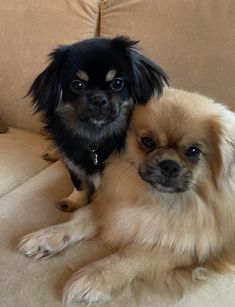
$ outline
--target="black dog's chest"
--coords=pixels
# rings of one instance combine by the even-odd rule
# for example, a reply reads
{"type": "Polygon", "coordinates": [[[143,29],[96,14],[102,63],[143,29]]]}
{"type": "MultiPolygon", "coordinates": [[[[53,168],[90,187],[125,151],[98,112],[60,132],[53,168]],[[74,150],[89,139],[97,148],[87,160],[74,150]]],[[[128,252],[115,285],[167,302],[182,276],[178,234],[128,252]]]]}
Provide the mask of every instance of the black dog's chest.
{"type": "Polygon", "coordinates": [[[69,161],[71,161],[74,167],[78,167],[85,171],[86,175],[92,175],[98,172],[102,172],[105,166],[105,162],[112,152],[119,151],[122,149],[124,141],[125,136],[123,136],[123,140],[117,140],[114,138],[107,140],[101,144],[97,145],[97,147],[93,149],[89,147],[86,143],[79,139],[81,138],[71,140],[70,138],[63,142],[61,140],[57,140],[57,145],[60,149],[60,150],[69,161]]]}
{"type": "Polygon", "coordinates": [[[84,148],[82,150],[80,146],[80,150],[78,149],[79,152],[72,152],[70,156],[71,159],[72,157],[72,161],[81,168],[84,169],[87,175],[92,175],[93,173],[100,172],[103,170],[104,166],[104,162],[114,149],[115,148],[109,148],[97,149],[94,151],[84,148]]]}

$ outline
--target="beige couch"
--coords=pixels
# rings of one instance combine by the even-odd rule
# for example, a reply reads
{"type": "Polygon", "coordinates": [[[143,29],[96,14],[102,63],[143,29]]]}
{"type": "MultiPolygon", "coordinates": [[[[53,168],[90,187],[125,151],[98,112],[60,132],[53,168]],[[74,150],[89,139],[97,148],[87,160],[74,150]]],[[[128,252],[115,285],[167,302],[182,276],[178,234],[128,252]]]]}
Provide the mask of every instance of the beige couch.
{"type": "MultiPolygon", "coordinates": [[[[16,0],[6,1],[0,0],[0,114],[11,127],[8,133],[0,135],[0,307],[11,307],[53,307],[62,306],[60,299],[62,287],[76,268],[94,255],[97,247],[93,242],[81,244],[52,259],[40,262],[28,259],[15,250],[18,239],[26,233],[51,224],[66,220],[70,215],[55,210],[54,203],[70,192],[72,187],[68,175],[61,162],[50,163],[41,159],[40,155],[46,147],[47,142],[41,132],[41,125],[38,116],[32,116],[32,109],[27,98],[23,98],[32,80],[46,66],[46,56],[57,44],[65,44],[89,37],[99,36],[113,36],[119,34],[126,34],[139,41],[145,51],[168,71],[173,86],[199,92],[223,101],[235,110],[235,4],[233,0],[85,0],[43,0],[39,1],[25,0],[16,0]]],[[[185,298],[178,306],[193,307],[230,307],[235,306],[235,284],[234,277],[221,277],[206,284],[197,292],[185,298]]],[[[118,298],[104,306],[138,306],[127,288],[118,298]]],[[[142,306],[158,306],[158,301],[148,295],[142,306]]]]}

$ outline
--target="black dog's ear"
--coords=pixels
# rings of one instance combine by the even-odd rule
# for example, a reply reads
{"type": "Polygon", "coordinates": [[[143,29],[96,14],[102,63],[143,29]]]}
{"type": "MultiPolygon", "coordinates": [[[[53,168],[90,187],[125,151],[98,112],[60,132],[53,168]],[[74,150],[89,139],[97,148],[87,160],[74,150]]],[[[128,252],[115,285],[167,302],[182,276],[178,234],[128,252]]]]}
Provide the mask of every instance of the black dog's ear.
{"type": "Polygon", "coordinates": [[[68,50],[67,46],[61,46],[53,51],[49,56],[50,62],[46,69],[38,75],[38,76],[34,81],[29,90],[26,96],[32,96],[32,101],[34,105],[37,112],[41,111],[45,112],[49,112],[55,108],[58,104],[60,100],[62,88],[61,81],[62,76],[61,73],[63,63],[67,54],[67,50],[68,50]]]}
{"type": "Polygon", "coordinates": [[[125,54],[129,59],[131,63],[132,69],[132,85],[133,95],[136,101],[137,102],[142,103],[147,102],[154,93],[155,91],[159,96],[162,94],[164,86],[168,84],[168,77],[166,73],[162,68],[147,57],[143,55],[137,47],[138,41],[132,41],[127,37],[123,36],[119,36],[113,39],[113,44],[121,50],[125,50],[125,54]]]}
{"type": "Polygon", "coordinates": [[[134,49],[132,49],[130,53],[130,58],[132,59],[133,75],[133,95],[137,102],[143,103],[148,101],[155,92],[160,96],[162,95],[163,89],[168,83],[168,78],[166,72],[158,65],[142,54],[141,54],[134,49]]]}

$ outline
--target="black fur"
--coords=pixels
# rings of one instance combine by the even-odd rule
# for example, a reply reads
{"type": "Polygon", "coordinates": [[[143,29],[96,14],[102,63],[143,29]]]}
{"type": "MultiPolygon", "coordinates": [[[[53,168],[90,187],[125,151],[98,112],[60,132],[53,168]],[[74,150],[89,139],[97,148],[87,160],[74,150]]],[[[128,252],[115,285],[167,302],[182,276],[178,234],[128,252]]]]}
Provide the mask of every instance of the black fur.
{"type": "Polygon", "coordinates": [[[63,46],[56,49],[50,54],[50,62],[47,68],[35,79],[28,93],[31,97],[37,112],[42,112],[47,131],[52,137],[65,159],[65,162],[73,173],[74,183],[78,189],[80,178],[75,178],[74,172],[71,168],[71,163],[82,170],[89,176],[102,171],[105,165],[104,163],[110,154],[115,151],[120,151],[123,147],[129,120],[134,103],[146,103],[155,92],[161,95],[164,85],[167,81],[167,77],[164,71],[156,64],[139,52],[136,46],[137,42],[131,40],[125,37],[118,37],[113,39],[97,38],[83,41],[67,46],[63,46]],[[109,70],[117,70],[116,78],[121,78],[125,83],[121,90],[115,91],[111,88],[111,82],[106,82],[105,78],[109,70]],[[83,80],[84,89],[75,93],[71,81],[80,79],[76,75],[79,70],[85,71],[89,78],[88,82],[83,80]],[[96,149],[97,146],[98,164],[93,164],[91,149],[96,149]],[[96,100],[97,94],[102,100],[109,102],[104,105],[98,104],[96,100]]]}

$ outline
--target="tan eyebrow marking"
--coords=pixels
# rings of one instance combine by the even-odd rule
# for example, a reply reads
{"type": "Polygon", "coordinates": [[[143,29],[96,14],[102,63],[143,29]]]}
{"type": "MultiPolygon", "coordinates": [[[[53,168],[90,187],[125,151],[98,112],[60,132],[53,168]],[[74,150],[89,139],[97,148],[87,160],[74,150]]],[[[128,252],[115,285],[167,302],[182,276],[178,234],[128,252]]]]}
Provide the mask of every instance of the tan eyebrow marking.
{"type": "Polygon", "coordinates": [[[77,72],[77,75],[80,80],[84,81],[88,81],[89,80],[89,76],[88,75],[85,71],[81,70],[77,72]]]}
{"type": "Polygon", "coordinates": [[[113,69],[109,71],[108,72],[106,76],[105,81],[108,82],[112,81],[117,73],[117,70],[113,69]]]}

